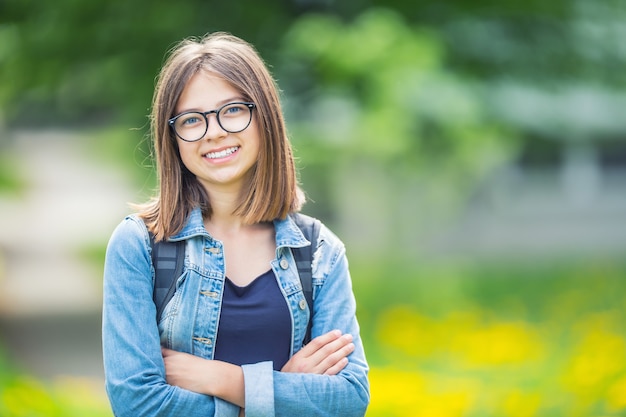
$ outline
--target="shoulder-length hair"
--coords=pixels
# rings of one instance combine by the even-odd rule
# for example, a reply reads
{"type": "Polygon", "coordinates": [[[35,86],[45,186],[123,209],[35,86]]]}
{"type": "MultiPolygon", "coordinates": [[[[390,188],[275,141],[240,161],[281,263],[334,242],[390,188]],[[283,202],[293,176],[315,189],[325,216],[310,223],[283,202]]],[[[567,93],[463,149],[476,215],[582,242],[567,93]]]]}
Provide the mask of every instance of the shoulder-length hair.
{"type": "Polygon", "coordinates": [[[292,149],[288,138],[277,87],[265,64],[253,46],[239,38],[225,33],[214,33],[199,39],[190,38],[182,41],[171,51],[159,75],[152,103],[151,120],[151,129],[159,188],[157,196],[147,203],[136,207],[149,228],[158,241],[173,235],[182,229],[190,212],[196,207],[200,207],[205,218],[210,218],[212,212],[210,199],[205,189],[192,173],[184,166],[179,153],[176,137],[167,120],[173,117],[178,100],[191,77],[200,71],[208,71],[221,77],[232,85],[246,100],[257,104],[253,114],[261,139],[261,144],[258,159],[248,182],[243,188],[234,214],[241,216],[246,225],[285,218],[290,212],[299,211],[305,199],[299,187],[292,149]]]}

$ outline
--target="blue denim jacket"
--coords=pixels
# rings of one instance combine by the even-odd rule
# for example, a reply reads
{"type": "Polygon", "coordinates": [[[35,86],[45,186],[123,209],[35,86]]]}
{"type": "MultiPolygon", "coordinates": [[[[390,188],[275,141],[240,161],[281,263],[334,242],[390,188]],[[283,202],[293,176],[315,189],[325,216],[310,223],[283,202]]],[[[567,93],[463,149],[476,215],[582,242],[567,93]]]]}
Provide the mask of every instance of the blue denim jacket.
{"type": "MultiPolygon", "coordinates": [[[[177,292],[165,308],[158,326],[156,322],[156,309],[152,299],[154,272],[151,261],[149,236],[143,221],[134,215],[126,217],[113,233],[108,245],[104,272],[103,351],[107,393],[116,416],[230,416],[237,417],[239,410],[237,406],[215,397],[194,393],[166,383],[161,346],[209,359],[213,358],[225,276],[222,243],[212,238],[205,229],[200,211],[196,209],[191,214],[185,227],[172,240],[186,239],[185,271],[177,282],[177,292]]],[[[355,314],[356,306],[343,243],[328,229],[322,225],[313,264],[313,292],[314,298],[312,338],[337,328],[354,336],[355,351],[349,356],[349,364],[336,376],[276,372],[270,361],[244,365],[246,416],[363,416],[369,402],[368,366],[365,357],[355,314]]],[[[308,242],[290,217],[274,222],[276,235],[276,256],[271,265],[291,312],[292,324],[292,355],[301,348],[310,312],[303,294],[295,263],[290,248],[305,246],[308,242]]]]}

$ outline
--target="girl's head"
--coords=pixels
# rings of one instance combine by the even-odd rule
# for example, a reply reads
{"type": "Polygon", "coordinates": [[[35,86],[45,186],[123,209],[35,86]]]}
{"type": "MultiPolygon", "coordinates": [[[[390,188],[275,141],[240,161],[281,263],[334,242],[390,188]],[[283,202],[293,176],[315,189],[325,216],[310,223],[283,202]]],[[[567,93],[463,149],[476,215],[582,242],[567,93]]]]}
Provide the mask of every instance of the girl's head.
{"type": "Polygon", "coordinates": [[[175,134],[167,120],[175,116],[178,101],[188,81],[199,71],[207,71],[222,78],[236,89],[246,101],[256,104],[253,115],[261,140],[258,159],[248,183],[243,189],[235,213],[250,224],[284,217],[290,212],[299,210],[304,200],[298,185],[292,150],[288,139],[276,85],[260,56],[250,44],[234,36],[223,33],[215,33],[198,40],[190,39],[182,41],[173,49],[160,73],[153,99],[151,127],[155,150],[160,189],[159,197],[143,214],[146,222],[159,239],[173,234],[181,229],[188,214],[195,207],[201,207],[205,216],[211,216],[211,206],[207,192],[196,178],[182,163],[175,134]]]}

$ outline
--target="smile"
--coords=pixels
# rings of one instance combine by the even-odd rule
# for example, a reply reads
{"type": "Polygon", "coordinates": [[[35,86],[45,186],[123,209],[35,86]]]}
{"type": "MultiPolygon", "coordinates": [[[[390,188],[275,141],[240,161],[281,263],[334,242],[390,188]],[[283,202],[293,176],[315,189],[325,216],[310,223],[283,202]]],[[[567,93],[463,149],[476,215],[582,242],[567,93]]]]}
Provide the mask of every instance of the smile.
{"type": "Polygon", "coordinates": [[[209,159],[215,159],[224,158],[236,152],[239,148],[239,146],[236,146],[222,150],[218,152],[209,152],[203,156],[209,159]]]}

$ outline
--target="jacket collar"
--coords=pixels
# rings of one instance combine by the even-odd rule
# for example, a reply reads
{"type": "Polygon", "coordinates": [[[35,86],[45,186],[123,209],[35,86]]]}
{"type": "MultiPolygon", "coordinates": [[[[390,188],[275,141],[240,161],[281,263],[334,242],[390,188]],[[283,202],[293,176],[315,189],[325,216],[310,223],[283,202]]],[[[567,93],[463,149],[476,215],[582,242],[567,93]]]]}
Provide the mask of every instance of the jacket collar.
{"type": "MultiPolygon", "coordinates": [[[[277,248],[284,247],[301,247],[306,246],[311,243],[304,237],[302,232],[291,217],[292,216],[288,216],[284,219],[277,219],[273,221],[276,235],[276,244],[277,248]]],[[[193,209],[189,216],[185,225],[182,230],[168,239],[170,241],[178,241],[187,239],[198,236],[203,236],[212,238],[205,229],[201,210],[198,207],[193,209]]]]}

